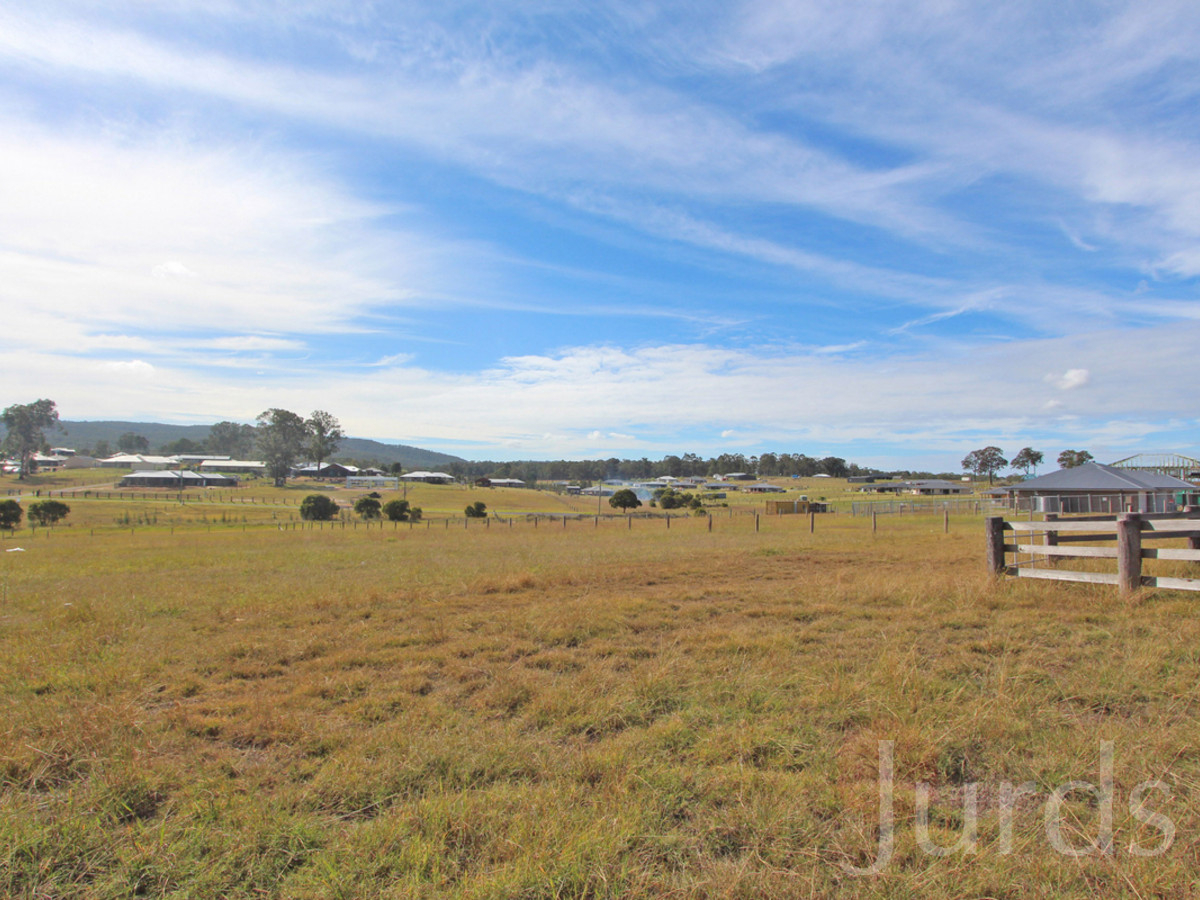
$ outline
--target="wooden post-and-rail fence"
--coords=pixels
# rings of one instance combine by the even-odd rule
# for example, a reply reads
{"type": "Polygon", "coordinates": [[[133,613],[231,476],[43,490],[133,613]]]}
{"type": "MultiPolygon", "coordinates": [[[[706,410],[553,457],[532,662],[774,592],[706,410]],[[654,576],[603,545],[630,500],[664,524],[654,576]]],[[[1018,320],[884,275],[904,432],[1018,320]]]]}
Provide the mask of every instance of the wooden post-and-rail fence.
{"type": "Polygon", "coordinates": [[[1183,512],[1159,514],[1124,513],[1118,516],[1087,516],[1064,519],[1048,516],[1044,522],[1005,521],[1002,517],[990,517],[985,520],[988,570],[995,574],[1017,577],[1116,585],[1123,592],[1131,592],[1142,586],[1177,590],[1200,591],[1200,579],[1143,575],[1143,559],[1200,562],[1200,507],[1186,507],[1183,512]],[[1064,558],[1116,559],[1118,572],[1092,572],[1040,566],[1038,562],[1064,558]],[[1145,547],[1144,541],[1187,538],[1188,548],[1145,547]],[[1115,541],[1116,547],[1078,545],[1115,541]],[[1014,542],[1006,542],[1006,532],[1014,535],[1014,542]],[[1015,556],[1011,565],[1008,561],[1008,554],[1015,556]],[[1043,542],[1036,543],[1039,534],[1043,542]]]}

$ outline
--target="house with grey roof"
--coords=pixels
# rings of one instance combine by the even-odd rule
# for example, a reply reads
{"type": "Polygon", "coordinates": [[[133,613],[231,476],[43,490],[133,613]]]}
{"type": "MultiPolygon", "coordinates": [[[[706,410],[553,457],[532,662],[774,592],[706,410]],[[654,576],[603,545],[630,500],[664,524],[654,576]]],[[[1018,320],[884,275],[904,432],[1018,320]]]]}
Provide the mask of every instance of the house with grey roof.
{"type": "Polygon", "coordinates": [[[1172,512],[1185,505],[1195,505],[1200,498],[1200,489],[1186,481],[1170,475],[1140,470],[1127,469],[1096,463],[1088,463],[996,489],[992,493],[1005,496],[1012,507],[1046,513],[1081,513],[1114,514],[1127,511],[1142,512],[1172,512]]]}
{"type": "Polygon", "coordinates": [[[520,479],[510,478],[495,478],[483,477],[475,480],[475,485],[483,487],[499,487],[522,488],[527,487],[526,482],[520,479]]]}

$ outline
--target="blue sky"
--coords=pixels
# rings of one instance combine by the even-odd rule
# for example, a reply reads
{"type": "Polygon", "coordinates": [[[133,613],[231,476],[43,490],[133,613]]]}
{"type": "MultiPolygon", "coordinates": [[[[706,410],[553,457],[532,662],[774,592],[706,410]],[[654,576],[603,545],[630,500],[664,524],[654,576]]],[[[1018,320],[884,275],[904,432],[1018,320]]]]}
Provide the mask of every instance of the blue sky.
{"type": "Polygon", "coordinates": [[[0,372],[5,404],[51,396],[66,419],[249,420],[269,406],[334,412],[351,433],[482,458],[647,456],[769,450],[843,456],[866,464],[953,469],[972,448],[1087,448],[1103,460],[1150,449],[1200,450],[1200,101],[1200,6],[1186,2],[1079,4],[930,2],[460,3],[174,0],[0,5],[0,372]]]}

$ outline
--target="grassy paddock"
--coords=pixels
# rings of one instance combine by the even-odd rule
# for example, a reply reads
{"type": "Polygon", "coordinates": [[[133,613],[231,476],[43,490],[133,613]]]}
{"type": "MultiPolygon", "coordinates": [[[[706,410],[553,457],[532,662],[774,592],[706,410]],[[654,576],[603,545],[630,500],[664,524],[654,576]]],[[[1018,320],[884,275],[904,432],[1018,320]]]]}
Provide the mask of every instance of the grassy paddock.
{"type": "MultiPolygon", "coordinates": [[[[1121,600],[1109,589],[984,578],[979,519],[954,519],[948,536],[939,517],[891,518],[872,536],[869,520],[828,516],[810,536],[804,516],[765,519],[761,533],[743,516],[707,531],[705,520],[572,522],[568,526],[297,531],[61,532],[0,556],[6,596],[0,614],[0,895],[40,897],[663,897],[1194,896],[1197,885],[1200,635],[1193,597],[1158,591],[1121,600]],[[1043,808],[1053,789],[1075,779],[1100,784],[1102,741],[1114,742],[1113,855],[1066,858],[1046,840],[1043,808]],[[878,875],[852,876],[841,865],[867,866],[876,855],[879,741],[895,742],[895,854],[878,875]],[[933,857],[917,844],[916,784],[929,785],[931,840],[949,846],[962,828],[964,795],[976,784],[980,815],[977,853],[933,857]],[[1010,853],[997,801],[1004,783],[1034,783],[1013,814],[1010,853]],[[1163,840],[1149,814],[1169,817],[1176,836],[1167,853],[1141,858],[1163,840]],[[1130,792],[1152,778],[1171,792],[1150,791],[1134,816],[1130,792]]],[[[1099,832],[1101,804],[1077,790],[1062,805],[1064,837],[1080,848],[1099,832]]]]}

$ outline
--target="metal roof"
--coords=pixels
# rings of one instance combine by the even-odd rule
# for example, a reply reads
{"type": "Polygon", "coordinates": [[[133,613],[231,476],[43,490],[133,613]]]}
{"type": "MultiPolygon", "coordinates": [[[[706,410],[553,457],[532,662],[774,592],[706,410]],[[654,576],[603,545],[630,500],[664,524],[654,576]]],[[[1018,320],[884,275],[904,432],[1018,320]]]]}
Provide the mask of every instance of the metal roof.
{"type": "Polygon", "coordinates": [[[1194,489],[1194,485],[1173,476],[1140,470],[1123,469],[1097,463],[1088,463],[1083,465],[1061,470],[1007,487],[1009,492],[1085,492],[1100,493],[1179,490],[1194,489]]]}

